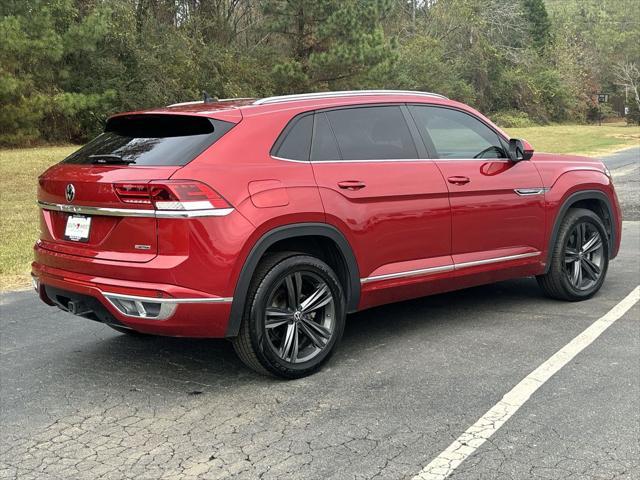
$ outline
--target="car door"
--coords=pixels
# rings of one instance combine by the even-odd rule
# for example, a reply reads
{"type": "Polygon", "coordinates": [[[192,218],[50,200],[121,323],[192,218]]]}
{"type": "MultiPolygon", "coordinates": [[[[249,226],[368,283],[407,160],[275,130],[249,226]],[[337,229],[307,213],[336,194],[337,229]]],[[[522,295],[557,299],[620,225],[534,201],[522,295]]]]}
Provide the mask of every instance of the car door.
{"type": "Polygon", "coordinates": [[[311,154],[312,165],[328,221],[346,232],[358,258],[364,291],[386,285],[390,282],[400,283],[451,269],[451,223],[447,186],[435,163],[428,159],[423,145],[416,141],[417,132],[404,105],[377,105],[343,108],[321,111],[315,114],[311,154]]]}
{"type": "Polygon", "coordinates": [[[533,162],[526,161],[514,162],[507,158],[506,150],[507,142],[494,129],[474,115],[457,109],[423,105],[413,105],[409,108],[428,149],[432,151],[437,163],[447,183],[452,213],[452,256],[457,268],[494,263],[532,262],[538,260],[538,254],[543,250],[545,227],[544,191],[541,178],[533,162]]]}

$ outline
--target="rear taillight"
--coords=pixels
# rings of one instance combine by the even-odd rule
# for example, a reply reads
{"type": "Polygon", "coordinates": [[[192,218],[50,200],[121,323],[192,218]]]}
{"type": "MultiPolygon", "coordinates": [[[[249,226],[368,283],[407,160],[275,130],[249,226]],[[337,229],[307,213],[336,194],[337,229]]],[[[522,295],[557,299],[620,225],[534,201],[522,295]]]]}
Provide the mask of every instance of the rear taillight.
{"type": "Polygon", "coordinates": [[[115,191],[122,202],[126,203],[151,205],[151,201],[149,193],[149,188],[148,184],[119,183],[114,185],[115,191]]]}
{"type": "Polygon", "coordinates": [[[132,183],[126,182],[114,184],[115,192],[123,203],[135,204],[141,206],[147,205],[158,210],[187,211],[200,210],[223,209],[231,208],[230,204],[214,190],[206,184],[195,181],[176,181],[166,180],[164,181],[152,181],[148,183],[132,183]]]}

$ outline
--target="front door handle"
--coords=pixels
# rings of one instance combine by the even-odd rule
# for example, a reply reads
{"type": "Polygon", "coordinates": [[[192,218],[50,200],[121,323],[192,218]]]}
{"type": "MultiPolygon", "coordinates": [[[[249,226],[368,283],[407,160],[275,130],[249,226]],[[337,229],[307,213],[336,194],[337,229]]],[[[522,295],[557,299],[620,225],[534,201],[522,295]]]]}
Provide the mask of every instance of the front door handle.
{"type": "Polygon", "coordinates": [[[352,190],[358,190],[363,188],[367,185],[364,182],[356,180],[348,180],[346,181],[339,181],[338,184],[339,188],[343,189],[352,190]]]}
{"type": "Polygon", "coordinates": [[[452,176],[447,179],[449,183],[457,185],[464,185],[470,182],[469,178],[465,176],[452,176]]]}

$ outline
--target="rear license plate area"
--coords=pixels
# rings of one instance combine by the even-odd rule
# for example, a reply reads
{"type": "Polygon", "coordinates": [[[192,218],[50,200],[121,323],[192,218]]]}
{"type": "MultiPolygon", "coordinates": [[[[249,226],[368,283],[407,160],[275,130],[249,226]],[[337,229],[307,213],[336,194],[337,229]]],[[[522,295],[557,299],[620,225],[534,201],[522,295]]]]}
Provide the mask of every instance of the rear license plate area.
{"type": "Polygon", "coordinates": [[[90,233],[91,223],[91,217],[76,215],[69,215],[66,221],[64,236],[65,241],[66,240],[77,242],[88,242],[90,233]]]}

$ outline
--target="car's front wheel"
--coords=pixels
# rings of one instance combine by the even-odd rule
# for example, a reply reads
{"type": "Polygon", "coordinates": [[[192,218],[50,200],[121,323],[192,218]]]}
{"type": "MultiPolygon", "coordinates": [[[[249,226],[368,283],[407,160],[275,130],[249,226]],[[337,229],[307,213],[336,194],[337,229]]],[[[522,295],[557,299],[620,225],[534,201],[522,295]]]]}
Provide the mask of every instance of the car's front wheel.
{"type": "Polygon", "coordinates": [[[601,218],[590,210],[577,208],[568,211],[560,226],[555,244],[549,247],[553,249],[549,271],[545,274],[537,277],[538,282],[543,291],[552,298],[571,301],[578,301],[590,298],[601,288],[607,272],[609,259],[609,243],[607,234],[601,218]]]}
{"type": "Polygon", "coordinates": [[[268,373],[285,378],[299,378],[313,373],[327,360],[334,350],[343,333],[345,320],[345,301],[342,287],[335,273],[325,262],[311,256],[289,252],[283,252],[266,257],[256,271],[250,288],[239,334],[233,341],[234,347],[241,360],[249,367],[261,373],[268,373]]]}

